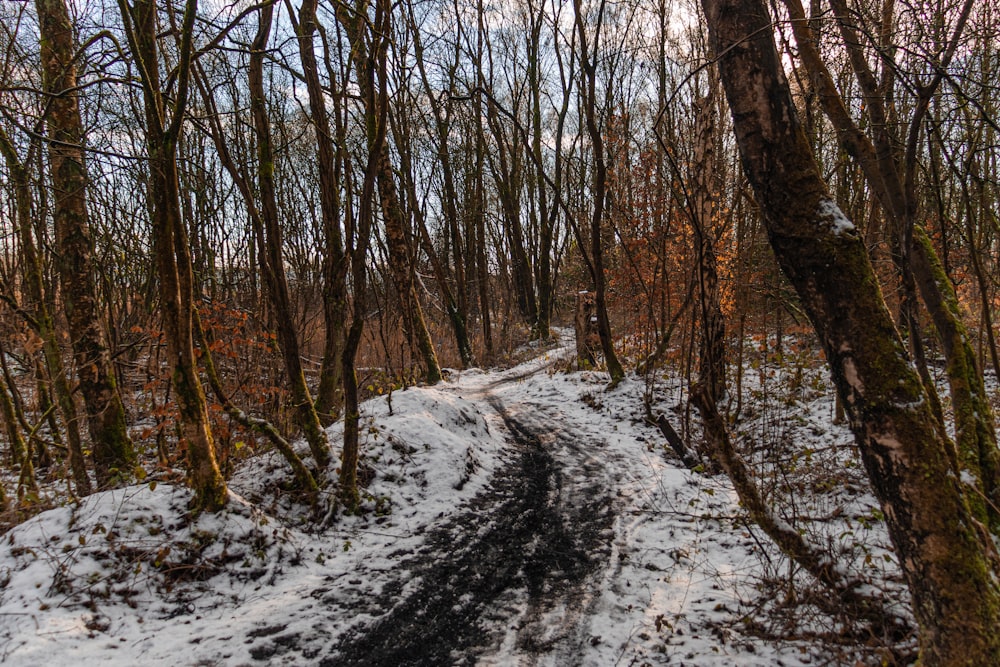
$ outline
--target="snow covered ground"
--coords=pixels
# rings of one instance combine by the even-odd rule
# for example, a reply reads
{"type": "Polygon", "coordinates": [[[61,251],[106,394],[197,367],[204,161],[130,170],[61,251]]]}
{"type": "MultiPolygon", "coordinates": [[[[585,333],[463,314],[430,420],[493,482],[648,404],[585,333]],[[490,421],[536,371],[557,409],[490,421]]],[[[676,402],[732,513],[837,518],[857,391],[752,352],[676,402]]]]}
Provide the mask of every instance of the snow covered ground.
{"type": "MultiPolygon", "coordinates": [[[[498,490],[501,480],[513,480],[512,465],[525,465],[524,436],[546,451],[546,479],[557,518],[572,543],[574,522],[596,526],[572,548],[585,550],[578,576],[545,570],[562,583],[535,585],[524,571],[508,573],[511,586],[474,602],[457,582],[452,608],[476,615],[469,627],[482,636],[444,661],[456,664],[623,665],[821,665],[873,660],[879,647],[832,646],[822,634],[836,631],[837,620],[820,615],[774,617],[792,597],[788,565],[746,521],[726,478],[687,471],[666,445],[659,431],[642,420],[645,381],[633,377],[607,392],[603,373],[564,371],[568,346],[542,350],[528,363],[502,372],[457,371],[440,387],[408,389],[368,402],[364,408],[364,465],[370,469],[363,516],[338,516],[319,529],[280,489],[289,476],[278,456],[263,455],[244,465],[231,481],[230,509],[189,522],[184,515],[189,492],[182,487],[154,482],[103,493],[35,517],[0,537],[0,663],[14,665],[334,665],[384,617],[400,623],[402,605],[422,596],[436,564],[474,556],[464,547],[503,522],[493,514],[517,489],[498,490]]],[[[784,438],[801,458],[795,478],[774,479],[771,489],[802,501],[819,493],[801,524],[878,583],[892,578],[893,566],[878,513],[850,461],[850,435],[834,424],[830,400],[809,374],[793,400],[782,384],[787,415],[777,414],[760,395],[778,389],[780,382],[763,372],[747,377],[746,437],[784,438]]],[[[668,383],[657,389],[657,410],[678,406],[683,396],[668,383]]],[[[526,542],[521,571],[541,556],[526,542]]],[[[768,471],[765,453],[753,463],[768,471]]],[[[905,599],[891,584],[886,595],[905,599]]]]}

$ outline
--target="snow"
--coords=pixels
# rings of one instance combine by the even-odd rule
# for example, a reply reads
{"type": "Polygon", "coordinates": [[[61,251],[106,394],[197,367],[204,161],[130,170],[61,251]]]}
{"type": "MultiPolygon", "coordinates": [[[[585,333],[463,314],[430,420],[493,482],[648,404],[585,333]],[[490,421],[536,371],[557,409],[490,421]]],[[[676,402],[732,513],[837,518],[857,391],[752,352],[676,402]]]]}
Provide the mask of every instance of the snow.
{"type": "Polygon", "coordinates": [[[849,232],[856,231],[856,227],[847,217],[833,200],[827,199],[821,200],[817,208],[817,216],[829,229],[832,234],[839,236],[849,232]]]}
{"type": "MultiPolygon", "coordinates": [[[[540,440],[561,467],[563,489],[607,487],[614,516],[607,537],[607,555],[580,589],[531,612],[526,591],[507,591],[491,607],[504,621],[492,646],[476,657],[480,665],[517,664],[529,629],[536,644],[557,647],[532,657],[531,664],[629,665],[652,664],[739,665],[808,665],[839,660],[820,641],[765,639],[741,622],[750,607],[776,604],[787,591],[759,589],[788,566],[758,532],[750,528],[727,479],[685,470],[655,429],[641,420],[644,379],[631,377],[609,392],[605,374],[563,371],[571,347],[565,343],[505,372],[452,371],[449,382],[434,388],[414,388],[369,401],[363,409],[363,463],[375,474],[363,493],[366,515],[337,517],[319,529],[277,486],[290,475],[276,455],[264,455],[244,465],[231,481],[229,509],[189,521],[184,512],[190,493],[180,486],[151,483],[103,493],[32,518],[0,537],[0,662],[15,665],[248,665],[317,664],[352,630],[366,627],[383,612],[372,600],[382,594],[402,598],[419,588],[421,574],[407,571],[408,556],[426,548],[432,530],[467,507],[511,461],[510,434],[496,407],[501,404],[523,424],[550,428],[540,440]]],[[[835,550],[845,539],[863,547],[865,560],[893,569],[870,495],[840,493],[827,509],[844,521],[819,525],[835,550]]],[[[851,442],[842,427],[831,425],[832,402],[802,394],[793,433],[818,468],[845,465],[842,459],[822,459],[825,451],[842,458],[851,442]]],[[[777,380],[762,366],[743,385],[748,393],[773,391],[777,380]]],[[[762,402],[746,420],[758,429],[775,428],[774,416],[762,402]]],[[[683,399],[678,385],[661,387],[658,406],[669,407],[683,399]]],[[[485,515],[477,530],[487,532],[494,521],[485,515]]],[[[833,622],[817,620],[815,631],[828,631],[833,622]]],[[[339,442],[340,426],[331,428],[331,442],[339,442]]]]}

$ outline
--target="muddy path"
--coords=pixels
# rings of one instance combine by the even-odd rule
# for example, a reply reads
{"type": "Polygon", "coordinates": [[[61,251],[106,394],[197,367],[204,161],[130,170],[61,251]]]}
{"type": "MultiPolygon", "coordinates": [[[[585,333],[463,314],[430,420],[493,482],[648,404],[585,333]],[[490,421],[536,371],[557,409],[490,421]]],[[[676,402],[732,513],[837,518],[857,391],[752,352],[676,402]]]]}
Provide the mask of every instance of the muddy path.
{"type": "Polygon", "coordinates": [[[319,664],[332,666],[518,664],[572,664],[580,646],[594,640],[586,630],[586,617],[596,580],[610,559],[614,510],[608,475],[600,461],[588,448],[587,438],[562,424],[555,408],[525,403],[505,405],[497,384],[482,391],[482,396],[500,417],[509,433],[508,463],[496,471],[487,488],[431,532],[416,553],[402,555],[397,582],[377,593],[367,605],[377,621],[349,629],[333,649],[319,664]]]}

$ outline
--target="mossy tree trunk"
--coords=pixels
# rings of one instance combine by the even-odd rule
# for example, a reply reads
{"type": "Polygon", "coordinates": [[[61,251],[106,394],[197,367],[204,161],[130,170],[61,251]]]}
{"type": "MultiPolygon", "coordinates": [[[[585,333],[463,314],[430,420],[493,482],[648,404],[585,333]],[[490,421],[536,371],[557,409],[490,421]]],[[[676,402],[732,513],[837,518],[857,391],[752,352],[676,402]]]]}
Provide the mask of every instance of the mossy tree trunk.
{"type": "MultiPolygon", "coordinates": [[[[304,0],[300,7],[295,25],[301,63],[307,91],[310,114],[315,136],[320,188],[319,194],[324,245],[323,262],[323,307],[325,327],[324,349],[315,404],[315,409],[321,420],[329,424],[339,413],[343,404],[342,371],[342,355],[345,342],[348,307],[346,276],[348,269],[341,226],[342,204],[340,195],[343,177],[343,159],[330,132],[326,98],[320,78],[314,43],[314,35],[318,26],[316,14],[317,0],[304,0]]],[[[335,82],[330,82],[331,91],[336,89],[335,82]]]]}
{"type": "Polygon", "coordinates": [[[36,432],[33,438],[36,451],[35,455],[39,467],[48,468],[55,463],[52,447],[63,451],[65,447],[56,417],[57,407],[52,398],[51,386],[41,359],[36,356],[33,361],[34,378],[38,412],[42,417],[41,421],[36,428],[36,432]],[[38,432],[43,422],[48,427],[52,448],[49,444],[38,432]]]}
{"type": "Polygon", "coordinates": [[[824,348],[866,468],[885,516],[902,570],[912,595],[914,614],[919,624],[921,660],[928,665],[983,665],[1000,663],[1000,591],[982,540],[949,457],[949,444],[943,437],[930,409],[925,388],[914,370],[884,302],[862,238],[832,200],[816,164],[798,118],[773,39],[769,12],[761,0],[703,0],[713,51],[719,55],[720,72],[733,118],[743,166],[763,213],[769,238],[781,268],[794,286],[824,348]]]}
{"type": "Polygon", "coordinates": [[[270,303],[273,310],[278,345],[283,359],[297,425],[301,428],[319,470],[323,471],[328,467],[331,457],[329,443],[315,408],[302,367],[298,337],[294,327],[295,322],[283,261],[282,238],[274,180],[274,161],[270,125],[267,114],[263,72],[263,60],[273,21],[274,3],[267,3],[260,8],[258,29],[251,48],[249,71],[250,104],[257,145],[258,187],[260,203],[260,218],[252,216],[260,249],[260,264],[270,303]]]}
{"type": "MultiPolygon", "coordinates": [[[[37,500],[38,490],[29,443],[25,440],[20,429],[15,404],[8,390],[9,383],[11,379],[4,362],[3,381],[0,381],[0,412],[10,449],[11,463],[19,468],[18,482],[16,491],[19,501],[26,502],[33,498],[37,500]]],[[[0,355],[7,353],[0,347],[0,355]]]]}
{"type": "Polygon", "coordinates": [[[24,264],[23,270],[26,294],[31,301],[29,309],[33,317],[32,325],[42,342],[42,352],[47,372],[66,431],[66,442],[69,464],[77,494],[84,497],[92,492],[92,487],[88,474],[84,456],[77,409],[63,363],[63,356],[54,319],[45,296],[43,268],[32,230],[32,220],[34,213],[33,199],[28,174],[24,164],[31,163],[36,144],[32,142],[28,157],[22,162],[8,136],[0,129],[0,152],[4,157],[15,185],[15,203],[19,237],[24,264]]]}
{"type": "Polygon", "coordinates": [[[136,455],[127,430],[125,410],[118,391],[102,326],[95,282],[93,248],[86,193],[88,179],[83,150],[83,128],[79,106],[76,58],[77,54],[73,28],[65,0],[37,0],[43,78],[49,104],[46,120],[51,183],[54,197],[53,218],[63,302],[75,358],[79,390],[84,400],[92,443],[92,454],[98,487],[108,487],[130,478],[136,463],[136,455]]]}
{"type": "Polygon", "coordinates": [[[191,255],[181,211],[176,152],[188,94],[196,0],[186,0],[180,37],[180,52],[172,114],[168,112],[167,101],[160,82],[156,0],[135,0],[131,6],[124,0],[119,3],[129,45],[139,72],[143,91],[150,184],[153,249],[158,276],[162,326],[167,347],[168,363],[172,369],[171,382],[179,412],[179,428],[181,443],[186,453],[189,477],[194,493],[192,508],[193,512],[221,510],[227,502],[227,489],[216,460],[205,395],[199,376],[194,347],[194,287],[191,255]]]}
{"type": "MultiPolygon", "coordinates": [[[[785,0],[802,60],[817,91],[824,111],[836,130],[840,144],[857,162],[887,215],[894,221],[901,252],[905,258],[905,274],[914,284],[930,314],[947,360],[947,372],[954,411],[958,465],[969,472],[974,490],[968,497],[978,520],[989,524],[995,533],[1000,532],[997,499],[1000,495],[1000,467],[997,463],[996,438],[992,412],[984,403],[983,380],[972,350],[971,339],[963,323],[954,287],[943,270],[932,246],[926,242],[926,234],[916,227],[915,156],[905,156],[901,164],[895,159],[883,99],[874,75],[860,50],[860,38],[852,24],[847,6],[842,0],[834,0],[832,7],[839,17],[838,23],[859,83],[866,94],[866,107],[874,137],[870,139],[852,119],[828,69],[815,46],[815,38],[806,21],[800,0],[785,0]]],[[[914,151],[927,100],[941,80],[937,78],[921,88],[917,109],[911,121],[907,151],[914,151]]],[[[940,404],[925,368],[918,364],[934,413],[942,420],[940,404]]],[[[955,43],[971,5],[967,1],[956,29],[955,43]]],[[[953,50],[943,56],[945,62],[950,59],[953,50]]]]}
{"type": "Polygon", "coordinates": [[[914,231],[914,250],[911,258],[919,288],[937,329],[947,363],[946,369],[953,406],[953,418],[960,469],[972,475],[969,502],[977,517],[990,525],[995,534],[1000,530],[1000,453],[998,449],[992,409],[971,341],[962,323],[961,307],[950,281],[938,259],[923,228],[916,227],[914,231]]]}

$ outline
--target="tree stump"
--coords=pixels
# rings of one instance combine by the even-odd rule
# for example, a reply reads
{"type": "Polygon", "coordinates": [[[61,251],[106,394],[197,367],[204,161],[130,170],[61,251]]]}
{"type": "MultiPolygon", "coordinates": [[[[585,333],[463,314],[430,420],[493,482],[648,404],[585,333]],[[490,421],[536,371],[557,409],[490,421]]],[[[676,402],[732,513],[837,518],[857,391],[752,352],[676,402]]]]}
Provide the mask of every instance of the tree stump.
{"type": "Polygon", "coordinates": [[[600,349],[600,342],[596,309],[596,302],[594,292],[582,291],[577,294],[575,321],[575,327],[577,358],[579,368],[593,368],[596,362],[596,354],[600,349]]]}

